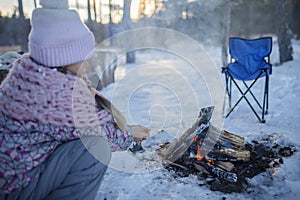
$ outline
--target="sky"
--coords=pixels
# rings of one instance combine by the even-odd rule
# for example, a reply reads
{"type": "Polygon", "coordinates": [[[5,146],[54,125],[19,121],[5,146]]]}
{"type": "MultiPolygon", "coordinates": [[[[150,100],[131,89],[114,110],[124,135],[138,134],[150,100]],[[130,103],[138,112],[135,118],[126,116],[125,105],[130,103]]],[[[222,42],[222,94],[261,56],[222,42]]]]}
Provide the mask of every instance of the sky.
{"type": "MultiPolygon", "coordinates": [[[[0,0],[0,9],[2,13],[2,15],[10,15],[14,12],[13,11],[14,6],[18,6],[18,0],[0,0]]],[[[30,18],[31,13],[34,8],[34,0],[23,0],[23,3],[24,13],[26,17],[30,18]]],[[[87,18],[87,14],[85,9],[79,11],[80,16],[85,19],[87,18]]],[[[69,5],[71,8],[75,8],[75,0],[69,0],[69,5]]],[[[36,0],[37,4],[38,6],[39,4],[39,0],[36,0]]],[[[81,2],[82,2],[82,0],[78,1],[81,2]]]]}
{"type": "MultiPolygon", "coordinates": [[[[13,8],[14,6],[18,6],[18,1],[16,0],[0,0],[0,9],[3,15],[10,14],[13,12],[13,8]]],[[[29,17],[32,10],[33,8],[34,10],[34,1],[32,0],[23,0],[23,2],[24,12],[27,17],[29,17]]],[[[37,4],[38,2],[38,0],[37,0],[37,4]]]]}
{"type": "MultiPolygon", "coordinates": [[[[10,16],[13,12],[15,5],[17,8],[18,4],[18,0],[0,0],[0,11],[3,13],[1,14],[6,16],[6,15],[10,16]]],[[[23,3],[24,13],[26,17],[30,18],[31,13],[34,8],[34,0],[23,0],[23,3]]],[[[102,0],[103,7],[101,9],[101,14],[102,12],[103,16],[101,16],[103,21],[101,22],[107,23],[109,10],[108,5],[108,0],[102,0]]],[[[82,19],[86,20],[87,18],[86,1],[80,0],[78,0],[79,4],[81,8],[81,10],[79,7],[79,15],[80,15],[82,19]]],[[[132,11],[135,10],[136,12],[131,13],[133,18],[137,18],[139,14],[138,11],[138,6],[140,2],[140,0],[134,0],[132,1],[133,5],[137,5],[132,7],[132,11]]],[[[76,1],[74,0],[69,0],[69,4],[70,8],[76,8],[76,1]]],[[[123,1],[121,0],[113,0],[113,3],[120,4],[118,5],[123,6],[123,1]]],[[[99,6],[100,2],[96,0],[97,4],[97,11],[101,8],[99,6]]],[[[116,16],[119,14],[115,14],[116,22],[117,22],[119,17],[121,16],[116,16]]],[[[37,4],[38,6],[39,4],[39,0],[36,0],[37,4]]],[[[149,4],[148,8],[151,8],[152,4],[149,4]]],[[[100,19],[100,16],[99,15],[97,21],[101,20],[100,19]]]]}

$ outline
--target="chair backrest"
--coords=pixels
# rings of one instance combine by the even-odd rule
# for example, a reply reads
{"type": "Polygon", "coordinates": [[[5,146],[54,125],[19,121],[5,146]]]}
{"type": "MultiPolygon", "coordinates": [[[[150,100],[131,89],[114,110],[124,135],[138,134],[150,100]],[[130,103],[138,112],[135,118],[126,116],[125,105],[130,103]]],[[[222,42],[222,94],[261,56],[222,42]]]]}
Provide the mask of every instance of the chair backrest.
{"type": "Polygon", "coordinates": [[[254,60],[260,61],[266,57],[269,56],[272,50],[272,37],[266,37],[255,39],[250,39],[234,38],[234,37],[229,39],[229,51],[232,58],[233,58],[240,63],[243,64],[247,65],[247,63],[246,63],[249,59],[250,56],[252,61],[256,61],[254,60]]]}
{"type": "Polygon", "coordinates": [[[265,57],[269,57],[270,54],[272,50],[272,37],[266,37],[255,39],[251,39],[234,38],[234,37],[229,39],[229,52],[232,58],[235,60],[236,66],[239,66],[245,68],[244,74],[249,76],[254,73],[258,70],[269,66],[264,59],[265,57]]]}

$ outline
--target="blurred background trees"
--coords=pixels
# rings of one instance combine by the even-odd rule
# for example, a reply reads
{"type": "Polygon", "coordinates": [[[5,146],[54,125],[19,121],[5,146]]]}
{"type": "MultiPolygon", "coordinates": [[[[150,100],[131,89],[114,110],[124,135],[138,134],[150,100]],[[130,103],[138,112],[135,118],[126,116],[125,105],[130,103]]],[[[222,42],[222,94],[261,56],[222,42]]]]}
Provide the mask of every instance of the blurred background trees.
{"type": "MultiPolygon", "coordinates": [[[[89,28],[95,33],[97,43],[117,33],[134,28],[139,28],[153,26],[157,27],[170,28],[181,32],[204,44],[223,46],[222,55],[225,63],[227,55],[227,50],[228,37],[233,36],[237,37],[252,38],[267,35],[278,36],[278,43],[280,47],[280,55],[286,53],[291,56],[292,52],[291,39],[299,39],[300,35],[300,0],[253,0],[249,1],[245,0],[175,0],[85,0],[69,0],[71,6],[78,9],[89,28]]],[[[22,0],[18,0],[16,6],[11,14],[5,16],[2,9],[0,13],[0,45],[4,46],[19,45],[25,52],[27,49],[27,39],[30,28],[30,21],[28,17],[30,13],[24,13],[22,0]]],[[[293,58],[285,55],[288,59],[280,58],[280,63],[293,58]]],[[[134,62],[134,53],[131,58],[134,62]]],[[[36,7],[37,1],[33,0],[36,7]]]]}

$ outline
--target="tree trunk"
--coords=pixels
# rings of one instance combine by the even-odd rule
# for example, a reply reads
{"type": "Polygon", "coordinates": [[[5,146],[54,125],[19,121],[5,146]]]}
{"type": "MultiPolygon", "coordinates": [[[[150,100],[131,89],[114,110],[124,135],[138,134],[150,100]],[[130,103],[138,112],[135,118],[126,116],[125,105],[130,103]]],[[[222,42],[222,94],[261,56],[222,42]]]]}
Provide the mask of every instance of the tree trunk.
{"type": "Polygon", "coordinates": [[[97,20],[97,13],[96,4],[96,0],[93,0],[93,4],[94,18],[95,23],[97,20]]]}
{"type": "Polygon", "coordinates": [[[79,4],[78,0],[76,0],[76,4],[75,2],[76,6],[76,8],[79,12],[79,4]]]}
{"type": "Polygon", "coordinates": [[[90,0],[87,0],[87,4],[88,18],[88,23],[90,24],[92,20],[91,19],[91,7],[90,0]]]}
{"type": "MultiPolygon", "coordinates": [[[[112,23],[112,18],[111,14],[112,8],[111,0],[109,2],[110,13],[109,15],[110,19],[109,26],[109,30],[110,36],[114,36],[113,35],[123,31],[130,30],[133,26],[132,22],[131,21],[130,14],[131,0],[124,0],[124,8],[123,16],[122,20],[120,24],[116,25],[112,23]],[[118,25],[118,29],[117,27],[118,25]]],[[[128,51],[130,52],[126,52],[126,63],[135,63],[135,52],[133,51],[128,51]]],[[[131,44],[135,41],[128,41],[128,44],[127,44],[129,48],[133,45],[131,44]]]]}
{"type": "Polygon", "coordinates": [[[36,0],[34,0],[34,8],[37,8],[37,4],[36,0]]]}
{"type": "MultiPolygon", "coordinates": [[[[132,22],[130,16],[130,12],[131,4],[132,0],[124,0],[124,12],[123,16],[122,23],[123,30],[128,30],[132,28],[132,22]]],[[[126,62],[129,63],[135,63],[135,52],[133,51],[126,53],[126,62]]],[[[129,43],[135,42],[133,41],[129,41],[129,43]]]]}
{"type": "Polygon", "coordinates": [[[224,17],[222,22],[222,26],[221,28],[223,33],[221,37],[221,41],[222,49],[221,47],[222,59],[222,66],[225,67],[228,63],[228,44],[230,32],[231,11],[231,0],[226,0],[224,3],[224,17]]]}
{"type": "Polygon", "coordinates": [[[292,54],[293,50],[291,42],[291,32],[288,25],[288,21],[287,16],[288,18],[287,5],[287,0],[277,0],[276,5],[276,29],[278,41],[280,58],[279,59],[280,63],[282,63],[288,61],[293,60],[292,54]]]}
{"type": "Polygon", "coordinates": [[[124,0],[124,12],[122,22],[122,24],[126,29],[131,28],[132,25],[130,17],[130,13],[131,1],[133,0],[124,0]]]}
{"type": "Polygon", "coordinates": [[[18,0],[18,4],[19,18],[19,26],[16,28],[21,30],[20,31],[19,33],[22,35],[20,35],[21,41],[21,49],[23,52],[27,52],[28,50],[28,37],[29,27],[27,25],[24,14],[23,9],[23,4],[22,0],[18,0]]]}
{"type": "Polygon", "coordinates": [[[297,19],[300,19],[300,1],[298,0],[293,0],[292,9],[293,7],[292,15],[292,19],[293,19],[292,23],[293,27],[293,31],[295,35],[296,39],[300,39],[300,21],[297,19]]]}
{"type": "Polygon", "coordinates": [[[18,4],[19,18],[20,19],[24,20],[25,19],[23,9],[23,4],[22,0],[18,0],[18,4]]]}

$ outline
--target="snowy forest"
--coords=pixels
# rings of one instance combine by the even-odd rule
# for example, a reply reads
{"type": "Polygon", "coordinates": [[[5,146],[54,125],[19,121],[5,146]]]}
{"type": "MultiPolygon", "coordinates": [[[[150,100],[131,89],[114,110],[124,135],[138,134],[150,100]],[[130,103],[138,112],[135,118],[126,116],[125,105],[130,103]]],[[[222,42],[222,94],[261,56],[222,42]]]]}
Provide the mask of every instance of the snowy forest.
{"type": "MultiPolygon", "coordinates": [[[[142,0],[138,1],[138,6],[131,6],[132,0],[126,0],[121,3],[114,1],[91,0],[81,1],[78,0],[73,2],[74,7],[86,14],[85,22],[94,33],[98,43],[115,34],[129,29],[145,27],[162,27],[176,30],[188,35],[199,42],[204,42],[216,45],[220,45],[229,36],[243,37],[260,36],[268,34],[276,35],[281,33],[278,29],[285,29],[281,34],[285,34],[287,38],[293,38],[298,39],[300,36],[300,26],[299,22],[300,14],[300,2],[296,0],[263,0],[265,1],[255,0],[250,1],[242,0],[228,0],[220,1],[216,0],[206,1],[199,0],[195,1],[185,0],[174,1],[160,0],[142,0]],[[137,11],[132,12],[133,8],[137,11]]],[[[30,28],[30,24],[29,13],[25,17],[22,0],[18,0],[18,2],[13,9],[13,13],[8,15],[5,10],[0,9],[0,46],[21,45],[23,51],[27,51],[27,38],[30,28]]],[[[37,6],[36,0],[34,0],[34,5],[37,6]]]]}

